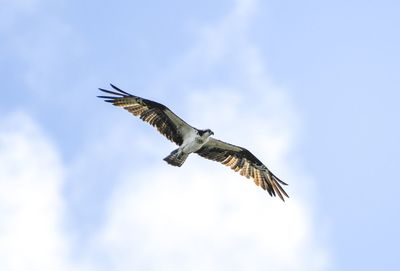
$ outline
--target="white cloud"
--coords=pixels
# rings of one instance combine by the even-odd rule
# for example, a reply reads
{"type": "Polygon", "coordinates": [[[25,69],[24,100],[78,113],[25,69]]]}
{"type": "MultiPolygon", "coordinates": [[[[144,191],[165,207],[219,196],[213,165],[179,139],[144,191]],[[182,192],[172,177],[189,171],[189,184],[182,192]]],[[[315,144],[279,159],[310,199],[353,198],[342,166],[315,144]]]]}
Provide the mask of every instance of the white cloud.
{"type": "Polygon", "coordinates": [[[107,223],[93,244],[114,270],[142,269],[154,270],[323,270],[327,267],[328,253],[314,220],[311,193],[304,193],[300,186],[312,186],[305,173],[290,167],[285,159],[292,147],[301,124],[288,94],[282,89],[274,85],[269,78],[258,50],[246,37],[246,28],[257,6],[256,1],[237,1],[236,7],[219,24],[207,27],[201,34],[200,42],[182,58],[160,84],[178,82],[188,89],[180,94],[180,101],[187,102],[189,119],[201,124],[200,128],[212,128],[217,137],[249,148],[277,174],[290,183],[287,190],[292,197],[285,203],[273,198],[249,181],[234,172],[215,163],[193,156],[179,169],[170,167],[162,162],[126,172],[120,187],[116,189],[109,205],[107,223]],[[234,84],[221,80],[210,80],[206,86],[196,86],[186,79],[196,77],[196,73],[214,72],[221,63],[226,64],[235,80],[234,84]]]}
{"type": "MultiPolygon", "coordinates": [[[[287,155],[294,147],[301,123],[288,94],[270,80],[259,51],[247,36],[247,30],[258,7],[257,1],[238,0],[233,10],[217,24],[208,26],[200,31],[198,43],[160,80],[156,80],[158,85],[179,84],[186,92],[180,91],[181,99],[191,108],[183,108],[185,118],[202,128],[212,128],[218,138],[249,148],[277,174],[290,184],[287,190],[291,197],[284,203],[276,198],[271,198],[251,181],[218,164],[192,155],[181,169],[170,167],[161,160],[168,153],[160,153],[160,146],[171,146],[166,140],[153,142],[146,138],[137,139],[140,132],[136,130],[135,140],[131,140],[132,131],[142,124],[126,120],[132,125],[119,130],[121,123],[109,123],[110,134],[97,137],[79,152],[79,157],[66,172],[56,148],[33,120],[24,114],[17,114],[0,121],[0,213],[7,219],[0,220],[0,270],[74,270],[87,268],[94,270],[324,270],[329,256],[314,217],[312,194],[303,192],[312,187],[306,173],[287,164],[287,155]],[[121,180],[112,184],[117,186],[108,202],[103,225],[99,225],[100,230],[87,238],[89,245],[84,244],[84,249],[71,242],[71,237],[63,229],[65,203],[61,191],[66,176],[94,176],[95,165],[104,163],[104,157],[108,158],[107,164],[121,180]],[[160,161],[150,162],[144,167],[135,167],[134,160],[152,154],[159,156],[160,161]],[[193,78],[213,78],[202,84],[193,83],[193,78]],[[71,260],[70,254],[72,250],[84,263],[71,260]],[[218,73],[226,68],[227,74],[218,73]],[[121,154],[118,148],[127,152],[121,154]],[[127,162],[131,157],[132,165],[127,162]]],[[[44,61],[45,71],[52,59],[44,61]]],[[[40,81],[35,81],[32,85],[41,86],[40,81]]],[[[87,185],[88,180],[80,186],[87,185]]]]}
{"type": "MultiPolygon", "coordinates": [[[[271,132],[272,121],[265,121],[264,115],[258,115],[259,108],[248,108],[248,114],[255,116],[251,119],[247,119],[241,114],[240,100],[246,96],[241,94],[230,95],[222,108],[218,108],[219,102],[205,102],[207,94],[199,93],[188,94],[187,100],[193,101],[192,112],[199,112],[205,106],[228,114],[219,114],[203,115],[205,123],[210,123],[210,127],[216,127],[225,135],[231,134],[232,143],[241,141],[269,165],[273,164],[275,172],[286,176],[291,185],[286,189],[293,197],[284,203],[276,198],[271,198],[251,181],[247,180],[227,168],[195,156],[190,157],[184,166],[178,169],[169,166],[160,161],[145,168],[127,172],[121,186],[115,191],[109,207],[107,224],[94,246],[103,248],[102,253],[107,255],[113,269],[128,270],[132,268],[154,270],[266,270],[323,270],[326,264],[327,253],[323,243],[316,239],[320,237],[314,223],[310,201],[301,194],[301,189],[296,190],[296,185],[307,184],[307,180],[289,167],[284,160],[285,154],[291,147],[290,137],[271,132]],[[246,119],[235,132],[236,120],[246,119]],[[240,135],[247,138],[241,140],[240,135]],[[253,132],[248,135],[245,131],[253,132]]],[[[280,113],[291,109],[285,106],[284,100],[272,99],[284,106],[277,110],[278,119],[282,119],[280,113]]],[[[283,131],[293,134],[292,130],[286,126],[283,131]]]]}
{"type": "Polygon", "coordinates": [[[310,215],[302,202],[294,198],[285,203],[270,198],[250,181],[218,169],[218,164],[197,163],[191,159],[180,170],[167,168],[154,170],[149,173],[133,173],[127,177],[124,185],[117,190],[109,212],[109,223],[96,246],[104,248],[113,265],[113,269],[124,270],[137,269],[160,270],[265,270],[266,266],[271,270],[320,270],[325,251],[314,243],[310,215]],[[138,185],[132,178],[142,180],[142,184],[138,185]]]}
{"type": "Polygon", "coordinates": [[[63,179],[63,168],[57,152],[47,138],[27,115],[22,113],[17,113],[0,120],[1,131],[0,136],[0,211],[1,215],[0,226],[0,269],[5,271],[14,270],[67,270],[70,266],[66,259],[68,251],[68,241],[61,229],[63,214],[63,203],[60,197],[60,192],[63,179]]]}

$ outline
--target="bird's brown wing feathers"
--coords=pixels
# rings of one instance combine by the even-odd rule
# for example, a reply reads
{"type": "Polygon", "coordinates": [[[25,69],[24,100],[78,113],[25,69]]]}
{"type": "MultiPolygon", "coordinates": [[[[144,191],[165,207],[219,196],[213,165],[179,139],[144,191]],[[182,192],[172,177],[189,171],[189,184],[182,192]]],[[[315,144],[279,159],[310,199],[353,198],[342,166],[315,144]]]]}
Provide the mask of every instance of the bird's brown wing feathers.
{"type": "Polygon", "coordinates": [[[261,162],[249,151],[241,147],[230,144],[210,137],[209,140],[199,151],[195,152],[204,158],[219,162],[229,167],[247,178],[252,178],[256,185],[260,186],[272,196],[278,195],[284,202],[284,196],[289,197],[281,185],[288,185],[278,178],[261,162]]]}
{"type": "Polygon", "coordinates": [[[99,90],[113,96],[99,96],[97,97],[102,98],[107,102],[109,102],[116,106],[121,107],[132,113],[134,115],[153,126],[162,134],[171,141],[179,145],[181,145],[184,139],[184,135],[194,128],[189,125],[175,114],[167,107],[159,103],[136,96],[135,96],[124,91],[111,84],[111,86],[114,90],[112,91],[100,88],[99,90]]]}

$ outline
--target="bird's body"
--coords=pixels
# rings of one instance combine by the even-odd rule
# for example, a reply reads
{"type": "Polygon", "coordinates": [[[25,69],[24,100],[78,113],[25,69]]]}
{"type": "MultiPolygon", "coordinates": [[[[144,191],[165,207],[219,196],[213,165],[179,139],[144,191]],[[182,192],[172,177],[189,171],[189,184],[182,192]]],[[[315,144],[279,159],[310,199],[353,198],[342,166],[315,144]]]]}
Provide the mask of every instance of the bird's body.
{"type": "Polygon", "coordinates": [[[97,96],[102,98],[116,106],[122,107],[141,119],[146,122],[157,128],[160,133],[180,147],[173,151],[164,160],[171,165],[180,167],[191,153],[196,153],[204,158],[216,161],[228,166],[242,175],[248,178],[253,178],[255,183],[260,186],[272,196],[278,195],[284,201],[284,196],[288,197],[287,193],[283,190],[281,184],[287,185],[278,178],[259,160],[250,152],[247,149],[224,142],[211,137],[214,133],[209,129],[202,130],[192,127],[165,106],[159,103],[136,96],[130,94],[112,85],[114,91],[99,89],[104,92],[115,96],[97,96]]]}
{"type": "Polygon", "coordinates": [[[198,131],[195,131],[191,132],[189,136],[185,139],[179,149],[180,149],[185,153],[192,153],[198,151],[202,146],[208,142],[210,136],[213,135],[213,131],[207,130],[205,132],[201,134],[200,135],[198,131]]]}
{"type": "Polygon", "coordinates": [[[209,138],[213,133],[211,130],[205,130],[204,132],[198,131],[193,130],[186,136],[179,148],[175,150],[168,156],[164,160],[171,165],[180,167],[185,161],[189,154],[193,153],[199,150],[208,142],[209,138]]]}

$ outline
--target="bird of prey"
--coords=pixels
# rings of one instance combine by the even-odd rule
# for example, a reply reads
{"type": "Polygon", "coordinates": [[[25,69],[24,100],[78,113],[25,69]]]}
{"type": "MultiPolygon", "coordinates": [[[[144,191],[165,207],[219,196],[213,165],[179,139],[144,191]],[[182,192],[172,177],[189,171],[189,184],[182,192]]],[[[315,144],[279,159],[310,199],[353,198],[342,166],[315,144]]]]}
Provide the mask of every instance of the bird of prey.
{"type": "Polygon", "coordinates": [[[261,187],[265,190],[272,196],[279,196],[284,202],[284,196],[289,197],[281,185],[288,185],[277,177],[256,157],[251,152],[244,148],[227,143],[211,137],[214,133],[209,129],[202,130],[194,128],[183,120],[164,105],[159,103],[130,94],[111,84],[113,91],[99,88],[100,91],[109,94],[106,96],[97,96],[116,106],[121,107],[153,126],[168,139],[180,146],[163,159],[170,165],[180,167],[191,153],[195,153],[205,158],[219,162],[229,167],[247,178],[253,178],[256,185],[261,187]]]}

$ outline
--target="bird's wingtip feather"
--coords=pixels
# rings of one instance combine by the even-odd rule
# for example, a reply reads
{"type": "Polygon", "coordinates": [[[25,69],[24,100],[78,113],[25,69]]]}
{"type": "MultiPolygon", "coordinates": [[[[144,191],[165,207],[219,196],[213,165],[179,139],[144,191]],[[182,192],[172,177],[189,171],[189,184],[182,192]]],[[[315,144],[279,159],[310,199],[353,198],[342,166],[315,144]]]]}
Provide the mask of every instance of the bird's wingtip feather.
{"type": "Polygon", "coordinates": [[[117,87],[111,83],[110,84],[111,87],[124,95],[130,96],[134,96],[129,93],[125,91],[124,91],[121,89],[117,87]]]}

